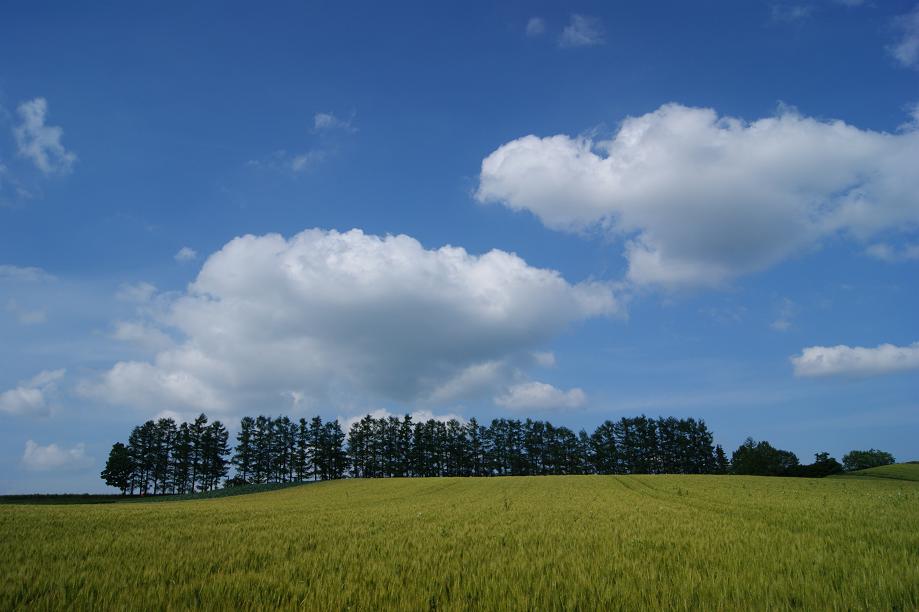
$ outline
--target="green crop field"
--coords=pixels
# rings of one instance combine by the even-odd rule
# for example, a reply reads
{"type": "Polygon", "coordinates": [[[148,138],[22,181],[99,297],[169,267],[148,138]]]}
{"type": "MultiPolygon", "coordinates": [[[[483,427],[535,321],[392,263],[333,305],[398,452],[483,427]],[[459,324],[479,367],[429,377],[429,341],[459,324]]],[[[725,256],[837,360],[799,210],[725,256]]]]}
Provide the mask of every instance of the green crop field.
{"type": "Polygon", "coordinates": [[[919,609],[919,484],[889,479],[797,479],[726,476],[558,476],[544,477],[353,480],[304,485],[271,492],[198,501],[85,505],[0,505],[0,609],[147,609],[186,608],[425,609],[820,609],[919,609]]]}
{"type": "Polygon", "coordinates": [[[874,479],[881,478],[912,481],[919,482],[919,463],[904,463],[902,464],[894,464],[865,469],[839,476],[841,478],[870,478],[874,479]]]}

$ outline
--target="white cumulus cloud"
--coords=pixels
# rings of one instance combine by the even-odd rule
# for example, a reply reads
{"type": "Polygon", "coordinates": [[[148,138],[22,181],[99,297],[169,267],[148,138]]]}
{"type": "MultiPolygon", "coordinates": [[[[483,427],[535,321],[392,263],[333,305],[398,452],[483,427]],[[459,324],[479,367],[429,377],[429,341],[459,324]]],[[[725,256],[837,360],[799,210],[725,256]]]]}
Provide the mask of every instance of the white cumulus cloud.
{"type": "Polygon", "coordinates": [[[27,380],[21,381],[16,387],[0,393],[0,412],[17,415],[29,415],[38,416],[45,415],[49,412],[48,397],[54,393],[58,381],[64,377],[65,373],[64,369],[46,370],[27,380]]]}
{"type": "Polygon", "coordinates": [[[512,410],[523,409],[537,409],[576,408],[582,406],[586,401],[586,395],[579,387],[564,391],[546,383],[535,381],[531,381],[510,386],[505,393],[496,397],[494,401],[498,405],[512,410]]]}
{"type": "Polygon", "coordinates": [[[862,241],[881,231],[907,229],[919,225],[919,178],[914,161],[919,158],[919,129],[912,123],[897,134],[862,130],[842,122],[807,118],[786,107],[776,116],[749,122],[717,115],[715,110],[668,104],[649,114],[625,119],[610,141],[560,135],[546,137],[526,136],[502,145],[483,160],[477,197],[481,202],[499,202],[515,210],[530,210],[549,228],[576,233],[599,229],[622,240],[631,282],[671,287],[718,286],[734,278],[763,269],[814,246],[824,237],[841,233],[862,241]]]}
{"type": "Polygon", "coordinates": [[[476,256],[452,245],[429,250],[407,235],[376,237],[356,230],[343,233],[313,229],[287,239],[277,234],[236,238],[208,258],[185,294],[173,299],[159,321],[181,339],[176,346],[160,351],[151,362],[120,362],[96,380],[83,382],[80,391],[118,405],[231,412],[258,402],[279,401],[280,393],[308,398],[350,395],[366,400],[451,401],[474,389],[482,394],[519,375],[518,364],[533,363],[531,354],[571,324],[585,318],[616,314],[619,308],[609,286],[592,282],[570,284],[555,271],[531,267],[517,255],[497,250],[476,256]]]}
{"type": "Polygon", "coordinates": [[[61,141],[63,131],[61,127],[45,125],[48,107],[47,101],[40,97],[19,105],[17,111],[21,122],[13,128],[19,154],[31,160],[37,168],[46,174],[64,174],[69,173],[77,159],[76,155],[65,148],[61,141]]]}
{"type": "Polygon", "coordinates": [[[27,440],[21,462],[25,468],[32,471],[39,471],[64,469],[73,470],[85,468],[92,464],[92,459],[86,455],[84,444],[80,443],[68,449],[59,446],[53,443],[46,446],[42,446],[32,440],[27,440]]]}
{"type": "Polygon", "coordinates": [[[843,376],[862,377],[880,375],[911,370],[919,370],[919,341],[908,346],[898,346],[891,344],[882,344],[874,348],[864,347],[852,347],[844,345],[830,346],[816,346],[805,348],[800,355],[791,358],[796,376],[806,377],[829,376],[843,376]]]}

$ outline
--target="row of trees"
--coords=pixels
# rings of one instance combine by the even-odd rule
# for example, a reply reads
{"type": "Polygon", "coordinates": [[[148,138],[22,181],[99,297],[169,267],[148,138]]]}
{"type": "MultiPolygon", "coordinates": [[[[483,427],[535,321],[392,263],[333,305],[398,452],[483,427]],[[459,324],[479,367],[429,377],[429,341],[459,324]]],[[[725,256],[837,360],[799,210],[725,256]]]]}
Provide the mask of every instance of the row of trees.
{"type": "Polygon", "coordinates": [[[190,493],[218,488],[226,476],[229,468],[227,458],[229,453],[227,428],[217,419],[209,424],[206,416],[202,414],[190,423],[184,422],[178,425],[173,418],[162,418],[155,421],[151,420],[133,429],[126,445],[119,442],[114,445],[102,476],[106,483],[127,492],[144,494],[190,493]]]}
{"type": "Polygon", "coordinates": [[[893,463],[893,456],[874,449],[846,454],[843,465],[826,453],[818,453],[813,464],[802,465],[795,454],[749,438],[733,453],[730,462],[703,420],[637,417],[606,421],[589,434],[539,420],[495,419],[486,427],[473,418],[469,422],[431,420],[415,422],[411,416],[375,418],[369,415],[352,425],[346,436],[337,420],[324,423],[318,416],[309,420],[262,416],[242,418],[231,458],[226,427],[202,414],[189,424],[164,418],[135,427],[126,444],[115,443],[102,476],[106,483],[132,494],[189,493],[217,488],[233,466],[235,474],[228,484],[279,483],[346,478],[584,474],[738,474],[821,477],[844,471],[893,463]]]}
{"type": "Polygon", "coordinates": [[[303,418],[294,421],[285,416],[276,418],[261,416],[256,418],[246,417],[242,419],[232,463],[236,470],[235,483],[250,483],[298,482],[311,479],[323,480],[343,478],[348,468],[348,458],[344,450],[345,436],[337,420],[324,423],[318,415],[309,421],[303,418]]]}
{"type": "Polygon", "coordinates": [[[703,420],[637,417],[604,422],[591,435],[537,420],[495,419],[487,427],[472,419],[468,422],[431,420],[414,422],[411,416],[379,418],[367,416],[353,425],[346,437],[338,421],[323,422],[318,416],[309,420],[262,416],[242,418],[231,459],[226,428],[218,420],[209,424],[204,413],[190,423],[178,423],[167,417],[135,427],[126,444],[115,443],[102,476],[106,483],[132,494],[189,493],[217,488],[233,465],[235,476],[229,483],[278,483],[358,477],[393,477],[655,473],[727,473],[729,464],[721,446],[713,446],[712,435],[703,420]]]}
{"type": "Polygon", "coordinates": [[[731,461],[731,471],[736,474],[803,477],[823,477],[848,471],[854,471],[891,464],[896,461],[890,453],[874,449],[863,451],[854,450],[844,456],[842,464],[825,452],[816,453],[814,462],[810,464],[801,464],[798,458],[793,452],[774,448],[766,441],[756,441],[748,437],[745,442],[733,453],[731,461]]]}
{"type": "Polygon", "coordinates": [[[475,418],[463,424],[456,420],[415,422],[407,415],[401,419],[394,417],[376,419],[368,415],[351,427],[348,437],[348,453],[352,476],[359,477],[534,475],[562,474],[699,473],[726,471],[727,463],[723,451],[713,446],[712,435],[702,420],[669,418],[651,419],[644,416],[603,422],[591,435],[582,429],[580,433],[539,420],[494,419],[489,426],[480,425],[475,418]]]}

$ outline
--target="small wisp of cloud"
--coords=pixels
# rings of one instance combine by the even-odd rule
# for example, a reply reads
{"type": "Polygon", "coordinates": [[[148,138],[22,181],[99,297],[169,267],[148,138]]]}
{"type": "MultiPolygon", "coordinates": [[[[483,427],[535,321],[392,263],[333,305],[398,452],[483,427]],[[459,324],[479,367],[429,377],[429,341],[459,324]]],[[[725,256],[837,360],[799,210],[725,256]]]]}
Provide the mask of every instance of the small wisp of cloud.
{"type": "Polygon", "coordinates": [[[533,38],[538,37],[545,33],[546,29],[546,24],[544,19],[540,17],[531,17],[527,22],[525,29],[526,36],[533,38]]]}
{"type": "Polygon", "coordinates": [[[62,127],[46,125],[46,117],[48,110],[48,104],[44,98],[39,97],[21,104],[16,108],[21,121],[13,130],[19,155],[30,160],[43,174],[68,174],[77,160],[75,154],[64,147],[61,141],[63,134],[62,127]]]}
{"type": "Polygon", "coordinates": [[[47,318],[47,312],[43,309],[29,309],[22,306],[14,299],[10,299],[7,303],[6,308],[7,312],[14,316],[21,325],[34,325],[44,323],[47,318]]]}
{"type": "Polygon", "coordinates": [[[0,281],[38,282],[54,281],[54,277],[43,269],[36,267],[23,267],[12,265],[0,265],[0,281]]]}
{"type": "Polygon", "coordinates": [[[898,32],[899,36],[898,40],[887,49],[900,65],[909,68],[919,69],[919,3],[911,12],[897,18],[895,22],[895,28],[898,32]]]}
{"type": "Polygon", "coordinates": [[[599,19],[581,14],[572,14],[569,22],[563,30],[559,38],[559,46],[563,48],[567,48],[593,46],[604,44],[605,40],[605,34],[603,26],[599,19]]]}
{"type": "Polygon", "coordinates": [[[906,244],[898,247],[885,243],[876,243],[868,247],[865,252],[870,257],[888,263],[898,263],[919,260],[919,244],[906,244]]]}
{"type": "Polygon", "coordinates": [[[314,132],[320,132],[338,130],[351,133],[356,132],[357,128],[353,124],[353,117],[346,119],[342,119],[331,113],[319,112],[314,115],[314,132]]]}
{"type": "Polygon", "coordinates": [[[150,301],[157,291],[156,287],[150,283],[146,282],[139,282],[137,283],[121,285],[115,295],[116,299],[120,301],[142,304],[150,301]]]}
{"type": "Polygon", "coordinates": [[[809,5],[793,4],[772,4],[770,12],[771,20],[776,23],[795,24],[801,23],[811,17],[815,8],[809,5]]]}
{"type": "Polygon", "coordinates": [[[174,259],[178,262],[182,263],[192,261],[196,259],[198,254],[195,250],[187,246],[183,246],[174,256],[174,259]]]}
{"type": "Polygon", "coordinates": [[[778,317],[770,324],[771,329],[781,332],[784,332],[790,329],[792,325],[792,321],[797,312],[797,307],[795,303],[788,298],[783,298],[779,311],[778,317]]]}

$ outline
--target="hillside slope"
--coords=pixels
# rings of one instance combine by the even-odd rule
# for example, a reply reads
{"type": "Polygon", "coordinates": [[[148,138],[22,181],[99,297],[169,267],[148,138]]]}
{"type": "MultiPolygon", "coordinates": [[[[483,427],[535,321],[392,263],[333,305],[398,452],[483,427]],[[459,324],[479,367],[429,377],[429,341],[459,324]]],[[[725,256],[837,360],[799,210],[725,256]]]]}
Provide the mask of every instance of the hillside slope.
{"type": "Polygon", "coordinates": [[[718,609],[774,608],[917,609],[919,601],[919,485],[888,479],[801,479],[701,476],[562,476],[556,477],[390,479],[329,482],[266,493],[199,501],[150,504],[0,506],[0,609],[280,608],[335,609],[718,609]]]}
{"type": "Polygon", "coordinates": [[[205,492],[198,492],[193,494],[132,496],[124,496],[116,494],[38,494],[0,495],[0,505],[8,504],[49,505],[133,503],[171,502],[180,501],[203,500],[269,492],[290,487],[312,484],[312,480],[298,483],[282,483],[256,484],[228,487],[205,492]]]}
{"type": "Polygon", "coordinates": [[[856,478],[889,479],[911,481],[919,482],[919,463],[901,463],[866,469],[842,475],[839,477],[846,478],[856,478]]]}

